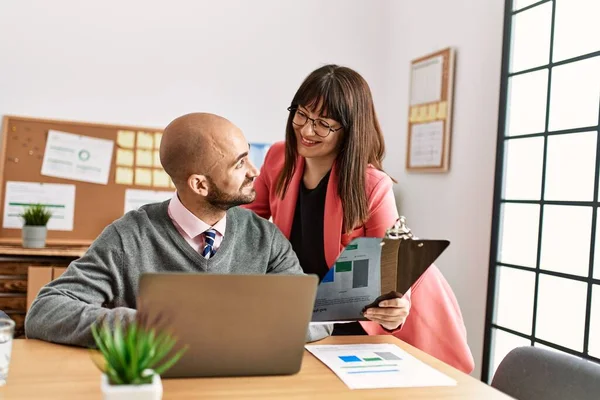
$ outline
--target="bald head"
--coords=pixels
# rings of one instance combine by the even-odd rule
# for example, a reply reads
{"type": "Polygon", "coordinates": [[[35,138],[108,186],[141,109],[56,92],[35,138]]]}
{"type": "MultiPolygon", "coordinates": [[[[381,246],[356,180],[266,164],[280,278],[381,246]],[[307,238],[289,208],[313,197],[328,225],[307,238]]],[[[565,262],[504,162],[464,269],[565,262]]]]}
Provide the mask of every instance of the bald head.
{"type": "Polygon", "coordinates": [[[175,184],[185,181],[192,174],[209,174],[226,156],[228,143],[243,136],[239,128],[225,118],[210,113],[191,113],[177,118],[170,123],[165,129],[162,137],[160,149],[160,159],[163,167],[175,184]]]}

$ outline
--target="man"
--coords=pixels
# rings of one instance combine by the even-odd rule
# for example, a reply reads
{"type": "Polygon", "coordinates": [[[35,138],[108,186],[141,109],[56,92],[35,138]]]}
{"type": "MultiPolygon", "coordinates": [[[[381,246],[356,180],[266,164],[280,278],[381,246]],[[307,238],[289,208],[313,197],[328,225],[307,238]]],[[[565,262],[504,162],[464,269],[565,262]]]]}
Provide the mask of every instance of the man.
{"type": "MultiPolygon", "coordinates": [[[[252,202],[255,197],[253,182],[259,172],[249,159],[249,146],[240,130],[226,119],[211,114],[193,113],[176,119],[168,125],[163,134],[160,150],[161,163],[175,184],[177,192],[170,201],[143,206],[139,210],[130,212],[105,228],[83,257],[72,262],[62,276],[42,289],[27,314],[25,330],[28,337],[66,344],[94,346],[90,326],[101,317],[105,317],[110,324],[117,318],[131,317],[135,312],[139,276],[145,272],[202,272],[248,274],[272,273],[301,274],[302,270],[290,244],[274,225],[251,212],[236,206],[252,202]]],[[[307,340],[317,340],[330,334],[330,327],[311,327],[307,340]]]]}

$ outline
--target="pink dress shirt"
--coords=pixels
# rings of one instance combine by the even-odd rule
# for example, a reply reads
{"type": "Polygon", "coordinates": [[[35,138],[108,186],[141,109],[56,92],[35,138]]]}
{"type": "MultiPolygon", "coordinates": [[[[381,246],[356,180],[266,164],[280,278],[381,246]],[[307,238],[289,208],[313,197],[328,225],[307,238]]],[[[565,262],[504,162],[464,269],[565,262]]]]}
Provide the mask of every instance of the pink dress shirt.
{"type": "Polygon", "coordinates": [[[219,248],[224,236],[226,225],[226,215],[212,227],[206,223],[197,217],[184,206],[178,197],[176,192],[169,204],[168,210],[168,214],[178,231],[190,246],[200,254],[204,248],[205,242],[203,233],[209,229],[212,228],[216,231],[216,235],[213,247],[215,251],[219,248]]]}

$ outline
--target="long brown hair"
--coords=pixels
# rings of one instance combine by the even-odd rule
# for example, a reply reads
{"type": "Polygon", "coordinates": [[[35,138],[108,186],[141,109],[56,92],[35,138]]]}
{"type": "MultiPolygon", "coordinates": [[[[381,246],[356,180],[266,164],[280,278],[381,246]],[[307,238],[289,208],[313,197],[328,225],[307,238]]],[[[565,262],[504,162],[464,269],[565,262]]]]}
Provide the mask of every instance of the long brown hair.
{"type": "MultiPolygon", "coordinates": [[[[337,177],[338,193],[342,203],[344,232],[348,232],[365,223],[369,216],[366,188],[366,171],[369,163],[381,171],[385,148],[384,140],[376,114],[370,89],[363,77],[352,69],[335,65],[326,65],[312,72],[304,81],[294,96],[291,103],[292,110],[300,106],[311,108],[320,105],[322,114],[340,123],[345,130],[336,160],[338,173],[337,177]]],[[[288,188],[296,167],[297,151],[297,143],[292,122],[294,115],[293,111],[289,115],[286,127],[286,145],[284,166],[278,177],[276,189],[278,195],[283,198],[288,188]]]]}

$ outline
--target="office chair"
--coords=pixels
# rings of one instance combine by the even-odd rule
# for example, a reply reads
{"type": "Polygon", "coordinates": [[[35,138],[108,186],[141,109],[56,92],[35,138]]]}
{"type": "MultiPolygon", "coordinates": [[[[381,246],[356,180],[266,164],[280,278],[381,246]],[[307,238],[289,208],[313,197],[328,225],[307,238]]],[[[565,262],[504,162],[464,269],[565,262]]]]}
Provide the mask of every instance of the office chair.
{"type": "Polygon", "coordinates": [[[520,347],[513,350],[503,359],[494,376],[491,385],[497,389],[519,400],[536,400],[540,399],[549,400],[598,400],[600,396],[600,364],[589,361],[556,351],[533,347],[520,347]]]}

